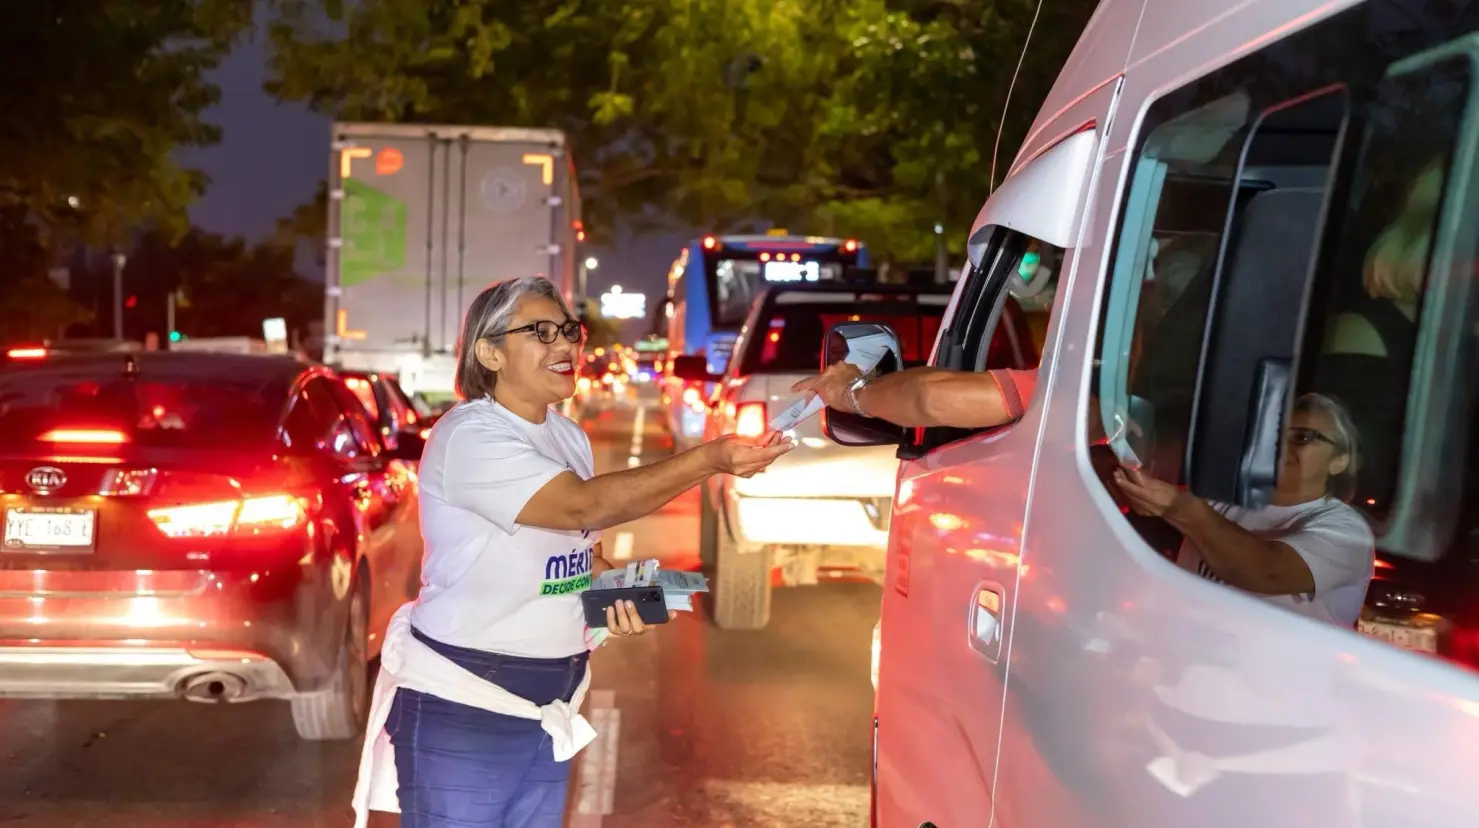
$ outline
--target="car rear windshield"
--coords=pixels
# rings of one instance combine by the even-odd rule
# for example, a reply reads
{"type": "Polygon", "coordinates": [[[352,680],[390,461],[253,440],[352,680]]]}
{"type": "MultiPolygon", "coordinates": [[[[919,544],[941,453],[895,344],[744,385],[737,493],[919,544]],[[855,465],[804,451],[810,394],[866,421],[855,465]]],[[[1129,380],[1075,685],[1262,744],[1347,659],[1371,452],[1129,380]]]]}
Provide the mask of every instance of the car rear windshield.
{"type": "Polygon", "coordinates": [[[825,334],[835,325],[852,322],[887,324],[898,335],[906,366],[921,365],[927,360],[939,329],[945,308],[945,296],[927,298],[941,300],[936,304],[918,304],[912,294],[857,302],[807,302],[774,305],[766,318],[761,319],[757,330],[750,335],[740,373],[745,375],[771,373],[809,373],[818,371],[825,334]]]}
{"type": "Polygon", "coordinates": [[[53,368],[0,371],[0,447],[9,452],[34,450],[42,441],[122,443],[165,448],[230,448],[264,443],[273,439],[286,390],[284,381],[248,377],[152,376],[148,374],[132,379],[115,372],[58,365],[53,368]],[[49,432],[71,432],[66,441],[49,432]]]}

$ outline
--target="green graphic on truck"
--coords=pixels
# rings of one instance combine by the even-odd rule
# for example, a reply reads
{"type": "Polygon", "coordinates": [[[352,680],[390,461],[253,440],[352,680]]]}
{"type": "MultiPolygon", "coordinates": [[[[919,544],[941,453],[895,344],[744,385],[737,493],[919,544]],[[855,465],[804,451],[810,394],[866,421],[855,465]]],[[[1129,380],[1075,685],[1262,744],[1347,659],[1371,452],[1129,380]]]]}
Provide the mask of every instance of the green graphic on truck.
{"type": "Polygon", "coordinates": [[[343,206],[340,284],[347,287],[368,282],[389,272],[401,271],[406,266],[408,215],[408,208],[405,202],[357,179],[344,180],[345,196],[343,206]]]}

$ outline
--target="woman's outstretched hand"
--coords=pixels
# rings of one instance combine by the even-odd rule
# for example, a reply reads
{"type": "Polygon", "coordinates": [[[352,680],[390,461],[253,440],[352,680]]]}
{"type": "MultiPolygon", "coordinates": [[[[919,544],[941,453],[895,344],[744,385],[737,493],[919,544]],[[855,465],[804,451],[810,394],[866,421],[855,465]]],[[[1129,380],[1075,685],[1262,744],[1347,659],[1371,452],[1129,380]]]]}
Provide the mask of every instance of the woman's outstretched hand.
{"type": "Polygon", "coordinates": [[[710,466],[716,473],[729,474],[744,478],[748,478],[763,470],[778,458],[792,449],[796,445],[781,433],[773,432],[758,440],[753,440],[733,435],[724,435],[703,445],[701,450],[705,452],[710,466]]]}

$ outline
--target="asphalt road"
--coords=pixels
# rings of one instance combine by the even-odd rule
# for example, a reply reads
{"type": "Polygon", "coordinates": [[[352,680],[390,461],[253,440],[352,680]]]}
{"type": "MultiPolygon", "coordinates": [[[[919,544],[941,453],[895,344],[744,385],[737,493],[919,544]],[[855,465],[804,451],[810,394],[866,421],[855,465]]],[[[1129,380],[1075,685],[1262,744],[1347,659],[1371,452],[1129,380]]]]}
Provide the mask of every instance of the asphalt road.
{"type": "MultiPolygon", "coordinates": [[[[877,586],[835,583],[777,592],[770,627],[761,632],[725,632],[711,626],[700,610],[645,638],[615,643],[596,654],[588,715],[602,735],[573,766],[570,828],[660,828],[666,826],[862,828],[867,822],[870,711],[868,638],[879,608],[877,586]]],[[[315,745],[298,742],[284,704],[264,702],[220,707],[184,703],[0,701],[0,827],[66,828],[105,825],[115,828],[346,826],[359,744],[315,745]]],[[[651,516],[606,534],[607,556],[659,557],[667,567],[696,566],[697,500],[690,494],[651,516]]],[[[601,472],[659,459],[671,451],[653,412],[626,406],[593,413],[587,422],[601,472]]]]}

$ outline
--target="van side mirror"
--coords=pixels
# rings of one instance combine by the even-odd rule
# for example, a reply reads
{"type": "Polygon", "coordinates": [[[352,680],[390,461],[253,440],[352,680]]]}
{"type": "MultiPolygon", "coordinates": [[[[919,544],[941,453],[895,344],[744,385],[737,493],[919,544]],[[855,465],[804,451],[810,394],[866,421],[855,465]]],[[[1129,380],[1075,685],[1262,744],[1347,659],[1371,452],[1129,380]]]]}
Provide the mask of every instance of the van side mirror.
{"type": "MultiPolygon", "coordinates": [[[[827,437],[840,445],[851,446],[899,445],[905,443],[906,428],[882,420],[828,407],[821,412],[821,427],[827,437]]],[[[897,334],[886,325],[869,323],[848,323],[834,326],[825,337],[820,366],[821,371],[847,357],[850,349],[849,343],[869,337],[886,336],[889,348],[875,369],[878,377],[898,371],[901,367],[895,355],[902,353],[897,334]]]]}
{"type": "Polygon", "coordinates": [[[669,373],[674,377],[685,381],[700,382],[717,382],[722,378],[709,372],[707,360],[704,356],[696,355],[681,355],[673,358],[669,373]]]}

